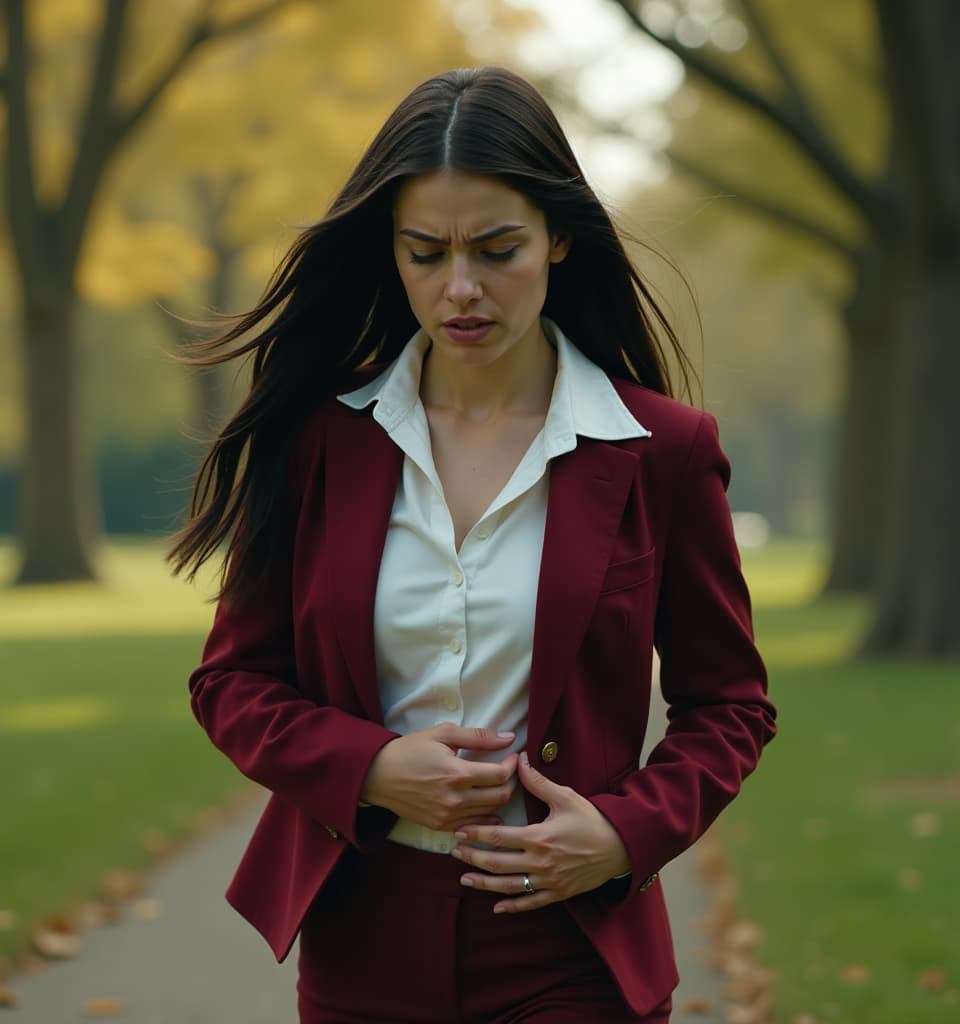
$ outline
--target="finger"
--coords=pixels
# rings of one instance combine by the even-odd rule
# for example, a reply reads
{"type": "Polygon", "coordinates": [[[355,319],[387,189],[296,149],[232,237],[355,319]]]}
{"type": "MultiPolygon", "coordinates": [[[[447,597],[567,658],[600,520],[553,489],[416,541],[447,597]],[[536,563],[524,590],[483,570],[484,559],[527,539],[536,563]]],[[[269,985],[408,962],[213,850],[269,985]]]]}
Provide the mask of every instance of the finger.
{"type": "Polygon", "coordinates": [[[488,892],[501,894],[517,898],[527,895],[536,895],[537,891],[535,885],[532,892],[528,891],[524,884],[524,879],[530,877],[524,873],[505,875],[496,875],[468,873],[461,876],[460,883],[465,887],[488,892]]]}
{"type": "Polygon", "coordinates": [[[467,760],[463,760],[464,771],[463,776],[467,784],[477,787],[487,787],[502,786],[509,783],[516,785],[516,758],[510,758],[498,763],[482,762],[467,760]]]}
{"type": "Polygon", "coordinates": [[[470,818],[461,822],[456,825],[457,830],[468,826],[475,825],[481,825],[494,826],[502,823],[502,818],[495,815],[487,815],[470,818]]]}
{"type": "Polygon", "coordinates": [[[461,749],[474,750],[500,750],[511,745],[516,737],[515,733],[506,731],[502,732],[479,728],[466,728],[449,723],[445,723],[435,728],[434,733],[440,741],[455,750],[461,749]]]}
{"type": "Polygon", "coordinates": [[[539,909],[559,901],[559,898],[547,891],[538,891],[534,894],[508,898],[495,904],[493,910],[494,914],[513,913],[519,913],[539,909]]]}
{"type": "Polygon", "coordinates": [[[554,783],[530,764],[526,751],[522,751],[519,758],[518,771],[519,779],[524,788],[552,807],[564,804],[569,793],[568,788],[554,783]]]}
{"type": "MultiPolygon", "coordinates": [[[[451,855],[471,867],[495,875],[509,875],[515,878],[530,871],[530,856],[522,850],[502,851],[491,851],[460,844],[451,850],[451,855]]],[[[517,892],[517,888],[497,888],[497,891],[508,892],[517,892]]]]}
{"type": "Polygon", "coordinates": [[[534,836],[530,833],[531,826],[499,826],[467,825],[455,832],[455,838],[464,843],[479,844],[497,849],[526,849],[534,836]]]}

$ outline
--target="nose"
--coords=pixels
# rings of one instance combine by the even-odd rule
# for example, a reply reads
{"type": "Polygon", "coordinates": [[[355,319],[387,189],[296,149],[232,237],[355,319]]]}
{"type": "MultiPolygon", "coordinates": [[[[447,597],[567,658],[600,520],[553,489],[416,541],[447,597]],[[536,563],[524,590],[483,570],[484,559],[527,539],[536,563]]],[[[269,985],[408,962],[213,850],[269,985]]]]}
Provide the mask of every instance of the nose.
{"type": "Polygon", "coordinates": [[[449,262],[449,275],[445,290],[448,301],[458,306],[463,306],[481,296],[482,292],[475,270],[466,254],[457,254],[452,256],[449,262]]]}

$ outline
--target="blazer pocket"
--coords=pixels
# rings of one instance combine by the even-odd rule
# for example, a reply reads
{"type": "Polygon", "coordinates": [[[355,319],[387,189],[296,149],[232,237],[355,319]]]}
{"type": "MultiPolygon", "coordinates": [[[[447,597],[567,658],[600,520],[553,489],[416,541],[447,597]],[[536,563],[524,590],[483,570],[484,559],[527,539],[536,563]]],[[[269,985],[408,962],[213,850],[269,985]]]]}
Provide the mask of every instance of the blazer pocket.
{"type": "Polygon", "coordinates": [[[601,586],[600,595],[610,594],[636,587],[650,580],[654,574],[655,560],[655,549],[651,548],[648,552],[636,557],[609,565],[601,586]]]}

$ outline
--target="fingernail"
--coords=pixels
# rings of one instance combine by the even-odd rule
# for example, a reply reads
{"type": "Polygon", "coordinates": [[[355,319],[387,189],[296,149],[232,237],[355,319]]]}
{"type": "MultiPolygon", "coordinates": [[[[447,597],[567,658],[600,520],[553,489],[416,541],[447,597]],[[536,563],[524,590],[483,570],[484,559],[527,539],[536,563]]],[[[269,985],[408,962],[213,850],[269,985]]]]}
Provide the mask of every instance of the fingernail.
{"type": "Polygon", "coordinates": [[[450,851],[451,855],[457,859],[461,860],[463,859],[463,855],[459,847],[455,847],[450,851]]]}
{"type": "Polygon", "coordinates": [[[468,876],[461,876],[460,881],[460,885],[467,887],[473,887],[474,883],[472,879],[468,876]]]}
{"type": "Polygon", "coordinates": [[[529,761],[528,756],[526,750],[520,752],[520,760],[525,766],[529,766],[529,761]]]}
{"type": "Polygon", "coordinates": [[[466,840],[468,837],[466,833],[462,831],[457,831],[454,833],[454,837],[459,840],[466,840]]]}
{"type": "Polygon", "coordinates": [[[514,738],[516,734],[512,731],[499,731],[497,734],[499,738],[514,738]]]}
{"type": "Polygon", "coordinates": [[[502,914],[507,912],[506,907],[501,904],[496,904],[493,911],[496,914],[502,914]]]}

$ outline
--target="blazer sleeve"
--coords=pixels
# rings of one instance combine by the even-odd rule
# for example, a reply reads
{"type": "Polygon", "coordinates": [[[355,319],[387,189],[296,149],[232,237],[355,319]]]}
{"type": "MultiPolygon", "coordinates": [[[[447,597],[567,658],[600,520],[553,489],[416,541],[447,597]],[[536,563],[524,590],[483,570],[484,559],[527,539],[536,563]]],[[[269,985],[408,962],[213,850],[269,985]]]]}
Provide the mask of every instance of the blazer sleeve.
{"type": "MultiPolygon", "coordinates": [[[[201,663],[188,678],[192,711],[212,741],[242,773],[353,844],[362,846],[389,830],[396,817],[380,808],[358,809],[361,788],[374,755],[397,734],[376,723],[304,697],[299,688],[294,635],[294,609],[292,603],[292,568],[296,554],[297,519],[305,483],[298,456],[292,457],[287,499],[276,524],[284,539],[268,579],[254,598],[239,608],[221,600],[203,650],[201,663]]],[[[313,430],[298,449],[316,447],[321,443],[313,430]]]]}
{"type": "Polygon", "coordinates": [[[653,749],[646,765],[625,778],[621,794],[600,794],[591,799],[618,831],[630,857],[634,890],[661,867],[693,844],[738,792],[743,780],[756,766],[763,746],[775,735],[775,709],[768,699],[766,671],[754,643],[749,595],[742,574],[726,492],[730,474],[728,461],[720,449],[716,421],[709,414],[702,414],[672,506],[656,615],[655,640],[660,657],[660,683],[668,708],[668,727],[664,739],[653,749]]]}

